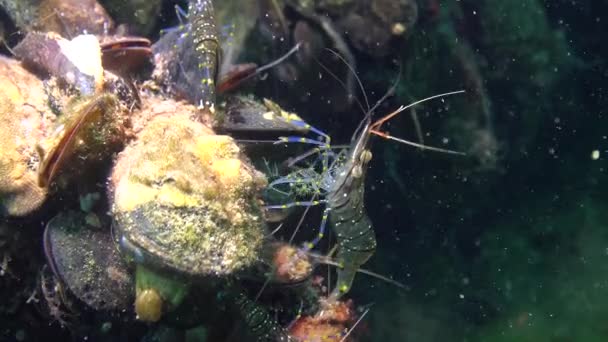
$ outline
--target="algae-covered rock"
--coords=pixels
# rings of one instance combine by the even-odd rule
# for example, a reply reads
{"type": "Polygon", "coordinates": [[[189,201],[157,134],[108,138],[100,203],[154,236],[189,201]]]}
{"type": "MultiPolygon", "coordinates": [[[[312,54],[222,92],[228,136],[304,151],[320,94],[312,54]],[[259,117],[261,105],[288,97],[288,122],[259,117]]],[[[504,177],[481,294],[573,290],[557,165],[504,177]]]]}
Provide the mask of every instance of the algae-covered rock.
{"type": "Polygon", "coordinates": [[[45,96],[42,82],[20,66],[19,62],[2,57],[0,57],[0,111],[0,140],[2,144],[0,151],[0,212],[13,216],[18,216],[27,214],[39,207],[45,199],[46,190],[38,186],[36,182],[36,174],[39,158],[35,148],[36,142],[42,139],[53,115],[44,103],[45,96]]]}
{"type": "Polygon", "coordinates": [[[122,243],[130,246],[136,260],[149,264],[166,266],[182,273],[204,275],[219,275],[230,274],[256,262],[265,231],[261,208],[258,202],[259,191],[266,183],[265,178],[244,159],[233,139],[227,136],[217,135],[210,129],[190,119],[191,113],[177,113],[155,116],[138,132],[137,139],[119,155],[110,181],[112,189],[112,209],[117,227],[122,235],[122,243]]]}
{"type": "MultiPolygon", "coordinates": [[[[44,82],[22,67],[22,63],[0,56],[0,83],[3,85],[0,90],[0,119],[3,124],[0,128],[0,137],[3,142],[0,159],[0,211],[11,216],[20,216],[28,214],[40,206],[46,197],[49,187],[57,176],[66,175],[75,170],[78,177],[83,179],[82,170],[99,167],[98,162],[104,161],[121,147],[125,139],[124,130],[126,120],[117,97],[110,93],[101,92],[101,81],[93,95],[78,97],[60,85],[55,77],[44,82]]],[[[42,62],[54,64],[55,52],[48,50],[31,61],[39,68],[42,62]]],[[[20,52],[39,52],[35,45],[20,52]]],[[[40,42],[44,47],[46,42],[43,38],[40,42]]],[[[102,72],[100,60],[98,72],[102,72]]],[[[53,71],[66,71],[60,68],[53,71]]],[[[72,72],[66,73],[73,76],[72,72]]]]}

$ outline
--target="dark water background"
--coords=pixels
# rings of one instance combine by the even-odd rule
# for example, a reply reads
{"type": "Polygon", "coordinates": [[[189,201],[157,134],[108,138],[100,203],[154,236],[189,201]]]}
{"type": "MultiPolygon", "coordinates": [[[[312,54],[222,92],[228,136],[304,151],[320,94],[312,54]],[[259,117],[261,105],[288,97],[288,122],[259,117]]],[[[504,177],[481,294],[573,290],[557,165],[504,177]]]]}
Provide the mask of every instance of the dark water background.
{"type": "MultiPolygon", "coordinates": [[[[368,177],[366,204],[378,236],[378,252],[366,267],[404,283],[409,290],[401,291],[364,276],[358,278],[352,294],[362,303],[374,303],[366,327],[370,341],[604,341],[606,337],[604,301],[608,295],[605,262],[607,258],[606,171],[605,85],[607,78],[605,45],[601,41],[607,25],[602,16],[608,8],[601,1],[520,1],[449,1],[441,2],[439,13],[431,13],[428,3],[420,2],[420,18],[413,33],[389,55],[402,63],[402,78],[396,94],[379,112],[440,92],[469,87],[470,78],[480,77],[489,105],[486,114],[475,98],[449,99],[450,108],[424,107],[419,113],[427,144],[467,151],[468,157],[455,157],[417,150],[377,138],[373,146],[374,159],[368,177]],[[489,141],[484,133],[490,129],[495,141],[489,141]],[[601,152],[598,160],[591,158],[594,150],[601,152]],[[479,74],[471,76],[469,63],[479,74]]],[[[396,65],[389,59],[370,58],[364,51],[357,51],[359,73],[373,99],[379,99],[395,76],[396,65]]],[[[361,114],[351,112],[327,115],[305,100],[297,112],[327,130],[338,141],[348,141],[350,131],[344,127],[355,127],[361,114]]],[[[391,134],[417,140],[411,118],[404,116],[391,123],[391,134]]]]}
{"type": "MultiPolygon", "coordinates": [[[[483,119],[471,117],[470,111],[482,112],[481,108],[449,98],[450,108],[443,111],[430,105],[419,112],[427,145],[460,149],[470,154],[465,158],[420,151],[376,138],[373,150],[374,158],[368,177],[366,204],[378,236],[378,252],[366,267],[404,283],[409,289],[402,291],[364,276],[358,278],[351,294],[361,303],[374,303],[366,324],[370,341],[603,341],[607,339],[606,316],[608,242],[606,204],[606,84],[608,73],[603,35],[608,32],[605,17],[608,6],[602,1],[460,1],[442,1],[439,14],[430,14],[429,4],[421,1],[419,23],[406,41],[390,54],[405,66],[397,94],[380,112],[435,93],[467,87],[466,63],[475,64],[490,104],[488,112],[496,145],[489,144],[483,134],[471,133],[471,128],[483,130],[483,119]],[[493,150],[493,157],[483,160],[477,152],[493,150]],[[598,160],[591,157],[594,150],[601,152],[598,160]]],[[[375,93],[369,97],[378,99],[395,75],[386,59],[373,58],[357,50],[358,66],[363,83],[375,93]]],[[[355,127],[360,114],[318,115],[319,110],[304,105],[298,112],[342,141],[349,139],[347,127],[355,127]]],[[[417,139],[409,116],[394,120],[390,133],[417,139]]]]}
{"type": "MultiPolygon", "coordinates": [[[[473,48],[492,106],[491,112],[501,149],[497,169],[471,172],[437,155],[421,155],[404,147],[388,147],[386,142],[379,143],[383,160],[373,165],[369,208],[380,238],[378,256],[371,263],[411,287],[405,294],[392,296],[385,286],[371,287],[366,294],[379,304],[372,311],[375,340],[446,341],[450,340],[511,341],[602,341],[606,339],[605,317],[606,279],[606,188],[606,156],[592,161],[591,154],[594,149],[605,153],[606,49],[600,41],[607,27],[602,15],[608,8],[599,1],[521,2],[517,5],[492,6],[493,1],[463,2],[464,12],[478,11],[476,15],[466,14],[465,35],[473,48]],[[498,20],[494,37],[487,31],[492,24],[484,23],[483,15],[498,20]],[[391,167],[396,168],[404,187],[398,187],[390,176],[391,167]],[[542,11],[547,27],[531,17],[530,11],[542,11]],[[536,82],[540,73],[554,73],[547,82],[536,82]],[[401,159],[397,165],[389,161],[393,158],[401,159]],[[556,51],[553,44],[563,44],[556,51]]],[[[450,130],[447,136],[458,136],[458,130],[450,130]]],[[[443,90],[441,81],[433,86],[443,90]]]]}

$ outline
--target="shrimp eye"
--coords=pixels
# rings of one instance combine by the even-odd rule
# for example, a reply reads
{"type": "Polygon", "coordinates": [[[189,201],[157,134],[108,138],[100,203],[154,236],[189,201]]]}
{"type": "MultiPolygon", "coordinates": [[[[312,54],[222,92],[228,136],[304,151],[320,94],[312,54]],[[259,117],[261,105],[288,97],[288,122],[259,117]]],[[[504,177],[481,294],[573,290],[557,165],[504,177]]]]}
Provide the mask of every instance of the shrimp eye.
{"type": "Polygon", "coordinates": [[[372,159],[372,155],[371,151],[367,150],[363,150],[365,151],[362,151],[359,157],[360,160],[362,164],[366,164],[372,159]]]}

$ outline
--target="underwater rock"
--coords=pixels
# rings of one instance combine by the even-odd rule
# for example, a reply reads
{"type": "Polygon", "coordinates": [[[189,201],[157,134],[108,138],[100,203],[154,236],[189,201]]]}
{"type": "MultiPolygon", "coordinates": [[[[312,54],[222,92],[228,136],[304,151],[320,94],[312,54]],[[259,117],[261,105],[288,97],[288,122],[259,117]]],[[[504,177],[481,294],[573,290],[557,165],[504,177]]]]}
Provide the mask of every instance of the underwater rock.
{"type": "Polygon", "coordinates": [[[0,0],[0,5],[9,15],[17,27],[26,32],[34,31],[49,32],[55,32],[64,37],[70,38],[82,33],[98,34],[102,34],[114,26],[113,22],[103,7],[95,0],[0,0]]]}
{"type": "Polygon", "coordinates": [[[244,158],[234,140],[228,136],[218,135],[202,123],[191,119],[198,114],[194,106],[145,96],[142,110],[134,119],[135,140],[118,155],[109,181],[111,209],[121,247],[137,265],[137,297],[135,305],[139,320],[158,321],[164,311],[170,311],[178,306],[189,289],[190,282],[195,278],[216,279],[232,275],[258,263],[266,230],[260,198],[262,189],[267,183],[265,177],[244,158]]]}
{"type": "Polygon", "coordinates": [[[36,21],[37,15],[37,9],[41,0],[24,0],[20,1],[8,0],[0,0],[0,6],[9,16],[18,28],[26,29],[36,21]]]}
{"type": "Polygon", "coordinates": [[[0,129],[4,140],[8,142],[0,164],[0,170],[4,176],[0,184],[3,211],[10,215],[24,215],[38,207],[46,196],[49,187],[59,176],[66,175],[75,170],[79,177],[84,179],[82,171],[97,168],[101,162],[123,147],[128,116],[122,115],[128,104],[122,107],[119,100],[129,99],[124,81],[111,74],[105,74],[101,64],[100,46],[96,37],[91,35],[81,35],[69,41],[53,33],[28,33],[28,35],[13,51],[31,68],[51,77],[43,82],[21,67],[19,62],[3,58],[0,73],[3,83],[8,85],[0,89],[1,119],[8,124],[0,129]],[[93,55],[79,53],[83,49],[93,51],[93,55]],[[37,171],[38,175],[37,184],[32,178],[37,171]],[[74,86],[80,91],[76,93],[72,87],[65,84],[74,86]]]}
{"type": "Polygon", "coordinates": [[[101,90],[103,83],[103,71],[100,44],[95,36],[87,34],[78,36],[71,40],[67,40],[55,33],[30,32],[13,50],[18,59],[22,60],[25,66],[46,76],[55,76],[75,87],[84,95],[91,95],[101,90]]]}
{"type": "MultiPolygon", "coordinates": [[[[408,0],[322,0],[315,1],[308,0],[292,0],[286,2],[301,15],[317,24],[321,30],[335,42],[340,40],[336,38],[343,34],[349,39],[351,44],[358,50],[374,57],[382,57],[389,54],[390,44],[394,38],[399,37],[410,31],[417,21],[418,15],[418,7],[416,1],[408,0]],[[325,12],[331,19],[318,15],[325,12]]],[[[344,54],[345,47],[336,46],[344,54]]]]}
{"type": "Polygon", "coordinates": [[[152,30],[155,26],[159,17],[162,1],[158,0],[130,0],[126,1],[122,0],[102,0],[101,2],[116,21],[122,24],[128,25],[129,29],[132,33],[147,36],[153,33],[152,30]]]}
{"type": "Polygon", "coordinates": [[[393,39],[411,31],[417,20],[418,14],[418,8],[415,1],[407,0],[374,0],[370,1],[361,2],[357,10],[350,11],[342,17],[336,20],[337,27],[343,31],[356,49],[376,57],[381,57],[386,56],[389,52],[390,44],[393,39]]]}
{"type": "MultiPolygon", "coordinates": [[[[38,249],[32,247],[40,245],[36,241],[32,241],[32,234],[40,234],[40,227],[24,224],[22,220],[1,219],[0,224],[0,293],[4,294],[0,298],[0,317],[3,327],[10,327],[11,323],[6,323],[14,319],[24,319],[24,313],[39,300],[34,289],[41,260],[38,249]]],[[[0,340],[6,339],[6,328],[0,334],[0,340]]]]}
{"type": "Polygon", "coordinates": [[[36,148],[43,160],[40,164],[38,185],[46,188],[60,175],[70,170],[77,170],[80,178],[83,169],[89,169],[121,149],[125,138],[125,129],[127,118],[121,110],[130,107],[131,97],[135,96],[123,79],[104,71],[102,64],[102,51],[98,39],[92,35],[80,35],[71,40],[67,40],[54,33],[30,32],[14,49],[15,55],[22,60],[24,65],[50,79],[44,81],[44,93],[39,96],[48,102],[48,107],[56,114],[58,119],[53,128],[47,130],[48,138],[36,142],[36,148]],[[125,103],[125,107],[120,107],[120,99],[125,103]]]}
{"type": "Polygon", "coordinates": [[[36,173],[39,162],[39,156],[36,150],[36,144],[45,137],[45,133],[50,126],[54,116],[46,104],[43,83],[33,75],[21,67],[19,62],[0,56],[0,81],[3,85],[0,89],[0,123],[0,139],[3,143],[0,153],[0,212],[13,216],[26,215],[39,207],[43,202],[46,196],[47,190],[38,186],[36,173]]]}
{"type": "Polygon", "coordinates": [[[56,32],[67,38],[71,38],[84,33],[101,35],[112,29],[114,25],[113,21],[104,8],[95,0],[43,0],[39,4],[36,30],[56,32]]]}

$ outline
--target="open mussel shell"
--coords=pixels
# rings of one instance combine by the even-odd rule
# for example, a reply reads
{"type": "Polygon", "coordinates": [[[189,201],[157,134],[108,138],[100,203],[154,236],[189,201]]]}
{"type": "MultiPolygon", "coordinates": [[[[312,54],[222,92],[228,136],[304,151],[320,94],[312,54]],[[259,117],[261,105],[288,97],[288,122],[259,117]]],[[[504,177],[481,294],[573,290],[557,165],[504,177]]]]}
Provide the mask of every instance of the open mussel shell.
{"type": "Polygon", "coordinates": [[[39,146],[44,156],[38,171],[38,182],[41,187],[48,187],[61,175],[67,175],[66,171],[77,171],[72,173],[81,177],[83,170],[93,167],[100,162],[106,161],[113,153],[121,148],[124,137],[124,118],[119,109],[118,99],[113,94],[102,93],[73,104],[64,120],[56,134],[39,146]]]}
{"type": "Polygon", "coordinates": [[[136,71],[149,62],[152,55],[151,43],[148,39],[141,37],[117,37],[104,40],[101,45],[102,62],[104,69],[109,70],[122,75],[128,74],[136,71]]]}
{"type": "Polygon", "coordinates": [[[97,222],[90,214],[72,211],[61,213],[48,222],[44,234],[44,248],[48,263],[56,276],[77,298],[95,310],[114,311],[124,310],[131,307],[133,300],[133,279],[112,238],[109,227],[95,228],[86,222],[97,222]]]}

